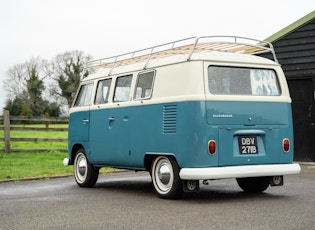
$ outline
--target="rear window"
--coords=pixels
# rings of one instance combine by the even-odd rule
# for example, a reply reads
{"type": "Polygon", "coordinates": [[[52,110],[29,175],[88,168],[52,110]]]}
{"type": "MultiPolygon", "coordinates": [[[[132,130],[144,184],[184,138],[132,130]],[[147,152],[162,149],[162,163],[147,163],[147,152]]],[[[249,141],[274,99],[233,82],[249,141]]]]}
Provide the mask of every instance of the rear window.
{"type": "Polygon", "coordinates": [[[245,95],[268,96],[279,96],[281,92],[278,81],[277,76],[274,70],[266,69],[246,68],[234,67],[212,66],[208,66],[208,82],[210,93],[218,95],[245,95]]]}

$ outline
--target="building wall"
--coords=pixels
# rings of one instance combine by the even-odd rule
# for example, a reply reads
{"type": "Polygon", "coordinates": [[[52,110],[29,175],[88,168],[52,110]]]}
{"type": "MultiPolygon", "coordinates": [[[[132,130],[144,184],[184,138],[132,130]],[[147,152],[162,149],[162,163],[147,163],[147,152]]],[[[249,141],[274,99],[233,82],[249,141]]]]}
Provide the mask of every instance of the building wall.
{"type": "Polygon", "coordinates": [[[287,78],[309,76],[315,76],[315,19],[314,19],[305,25],[290,33],[284,37],[272,43],[275,49],[277,57],[287,77],[287,78]]]}
{"type": "MultiPolygon", "coordinates": [[[[273,41],[271,41],[274,47],[278,61],[281,64],[287,79],[292,100],[292,106],[295,143],[295,155],[294,159],[298,161],[315,161],[315,17],[302,26],[273,41]]],[[[269,58],[271,58],[271,55],[260,55],[269,58]]]]}

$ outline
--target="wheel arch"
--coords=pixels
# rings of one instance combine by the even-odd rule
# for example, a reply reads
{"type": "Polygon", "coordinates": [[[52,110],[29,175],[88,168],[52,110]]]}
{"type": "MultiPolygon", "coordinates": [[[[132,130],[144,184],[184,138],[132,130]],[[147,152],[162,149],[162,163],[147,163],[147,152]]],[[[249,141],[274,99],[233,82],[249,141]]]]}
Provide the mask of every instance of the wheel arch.
{"type": "Polygon", "coordinates": [[[69,165],[73,165],[74,163],[75,155],[80,148],[83,148],[85,150],[84,146],[81,144],[77,144],[73,145],[73,146],[71,150],[71,156],[70,160],[69,165]]]}
{"type": "Polygon", "coordinates": [[[172,157],[177,163],[178,165],[178,162],[175,155],[172,153],[165,153],[153,152],[149,152],[145,154],[144,161],[144,166],[146,171],[150,171],[151,169],[152,163],[155,157],[162,156],[172,157]]]}

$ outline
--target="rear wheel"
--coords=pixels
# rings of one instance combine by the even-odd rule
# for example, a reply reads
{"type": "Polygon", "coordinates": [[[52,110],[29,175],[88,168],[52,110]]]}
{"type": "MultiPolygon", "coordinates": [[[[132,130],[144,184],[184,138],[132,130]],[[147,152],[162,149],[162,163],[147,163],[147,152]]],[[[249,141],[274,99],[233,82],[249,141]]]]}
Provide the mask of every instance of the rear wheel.
{"type": "Polygon", "coordinates": [[[151,169],[151,173],[153,185],[154,190],[157,195],[162,198],[166,198],[170,199],[179,197],[177,196],[182,193],[182,185],[181,181],[179,177],[179,167],[175,159],[171,157],[161,156],[154,158],[151,169]]]}
{"type": "Polygon", "coordinates": [[[89,163],[84,150],[85,149],[81,148],[77,152],[75,156],[74,165],[74,171],[75,179],[77,183],[80,187],[93,187],[95,184],[98,178],[99,172],[99,168],[94,167],[93,165],[89,163]]]}
{"type": "Polygon", "coordinates": [[[269,187],[270,183],[270,178],[268,177],[253,177],[249,178],[238,178],[236,179],[238,184],[243,191],[249,193],[259,193],[264,191],[269,187]]]}

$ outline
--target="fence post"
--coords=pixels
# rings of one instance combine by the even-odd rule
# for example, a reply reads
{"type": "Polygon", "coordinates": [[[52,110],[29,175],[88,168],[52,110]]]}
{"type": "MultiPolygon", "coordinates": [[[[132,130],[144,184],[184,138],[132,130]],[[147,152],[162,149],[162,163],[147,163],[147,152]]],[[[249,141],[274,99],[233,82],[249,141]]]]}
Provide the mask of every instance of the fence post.
{"type": "Polygon", "coordinates": [[[9,154],[11,150],[10,147],[10,115],[9,110],[4,110],[3,122],[4,126],[4,130],[5,146],[5,153],[8,154],[9,154]]]}

